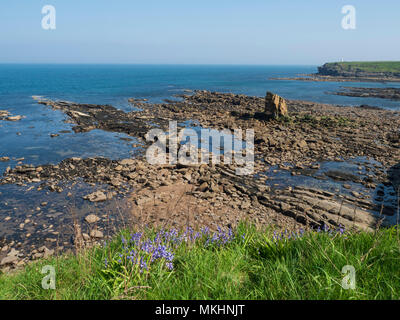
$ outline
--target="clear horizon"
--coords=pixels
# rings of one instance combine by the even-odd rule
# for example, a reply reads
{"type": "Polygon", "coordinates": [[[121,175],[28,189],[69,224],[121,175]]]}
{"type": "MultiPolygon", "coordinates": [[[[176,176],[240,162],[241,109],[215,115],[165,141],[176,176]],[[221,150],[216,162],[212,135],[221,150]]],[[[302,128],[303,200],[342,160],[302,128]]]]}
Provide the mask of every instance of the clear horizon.
{"type": "Polygon", "coordinates": [[[0,64],[86,64],[145,65],[224,65],[267,66],[316,66],[326,62],[351,61],[398,61],[400,49],[399,23],[400,2],[395,0],[382,0],[379,4],[372,0],[330,1],[310,0],[303,4],[293,0],[280,1],[251,0],[246,2],[221,0],[216,3],[210,0],[199,3],[189,3],[182,0],[172,0],[167,3],[159,0],[152,0],[140,3],[124,0],[111,4],[106,0],[71,1],[51,0],[21,3],[9,0],[3,0],[0,4],[0,28],[4,30],[0,36],[0,64]],[[344,30],[340,24],[343,18],[342,7],[350,4],[356,8],[356,30],[344,30]],[[46,5],[53,5],[56,10],[56,30],[44,30],[41,25],[43,15],[42,8],[46,5]]]}
{"type": "MultiPolygon", "coordinates": [[[[130,63],[120,62],[122,63],[114,62],[76,62],[49,62],[51,63],[44,62],[0,62],[0,65],[121,65],[144,66],[244,66],[255,67],[260,66],[265,67],[272,66],[295,66],[293,67],[299,66],[310,67],[319,66],[326,63],[335,63],[341,61],[327,61],[321,64],[249,64],[233,64],[211,63],[130,63]]],[[[345,62],[400,62],[400,58],[399,60],[386,60],[372,61],[368,60],[364,61],[359,60],[357,61],[342,61],[345,62]]]]}

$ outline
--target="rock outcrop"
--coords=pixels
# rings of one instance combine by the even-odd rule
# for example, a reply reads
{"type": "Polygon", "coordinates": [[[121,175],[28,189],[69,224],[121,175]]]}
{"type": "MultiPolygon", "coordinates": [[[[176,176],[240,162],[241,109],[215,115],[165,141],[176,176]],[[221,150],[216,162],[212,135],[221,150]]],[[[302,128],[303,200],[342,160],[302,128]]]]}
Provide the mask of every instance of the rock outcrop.
{"type": "Polygon", "coordinates": [[[326,76],[343,77],[349,77],[354,78],[354,77],[383,78],[400,78],[400,73],[396,68],[392,71],[379,71],[379,67],[386,62],[378,62],[376,63],[327,63],[320,67],[318,67],[318,75],[326,76]]]}
{"type": "Polygon", "coordinates": [[[400,88],[375,88],[353,87],[343,87],[341,91],[335,92],[332,94],[343,96],[355,97],[370,98],[375,98],[395,100],[400,100],[400,88]]]}
{"type": "Polygon", "coordinates": [[[265,100],[265,114],[268,118],[272,118],[275,119],[283,116],[287,116],[288,115],[288,111],[286,101],[281,97],[277,95],[270,92],[267,92],[265,100]]]}

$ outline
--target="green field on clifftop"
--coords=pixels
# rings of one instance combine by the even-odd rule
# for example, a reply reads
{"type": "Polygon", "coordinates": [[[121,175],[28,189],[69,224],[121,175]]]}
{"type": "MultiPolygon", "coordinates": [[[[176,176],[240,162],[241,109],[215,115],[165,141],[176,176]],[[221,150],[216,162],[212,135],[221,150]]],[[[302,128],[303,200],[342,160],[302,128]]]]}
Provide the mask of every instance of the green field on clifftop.
{"type": "Polygon", "coordinates": [[[400,61],[383,61],[381,62],[342,62],[328,63],[323,66],[326,67],[331,67],[348,71],[357,71],[372,72],[370,73],[377,72],[400,73],[400,61]]]}

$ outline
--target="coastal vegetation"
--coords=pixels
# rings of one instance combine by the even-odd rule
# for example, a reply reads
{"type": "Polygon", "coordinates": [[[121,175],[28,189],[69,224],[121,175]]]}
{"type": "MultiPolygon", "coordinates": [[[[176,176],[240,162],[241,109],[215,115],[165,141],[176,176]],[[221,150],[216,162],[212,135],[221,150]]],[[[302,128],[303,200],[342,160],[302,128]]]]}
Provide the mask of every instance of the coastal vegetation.
{"type": "Polygon", "coordinates": [[[322,66],[318,68],[318,74],[322,75],[331,76],[346,76],[350,77],[355,76],[387,76],[400,77],[400,61],[381,61],[379,62],[341,62],[327,63],[322,66]]]}
{"type": "Polygon", "coordinates": [[[205,228],[200,230],[187,229],[180,232],[174,229],[145,230],[141,232],[130,230],[123,230],[111,240],[100,246],[78,250],[74,253],[55,256],[29,264],[23,270],[0,275],[0,299],[208,299],[400,299],[400,275],[398,267],[400,260],[400,241],[398,228],[381,229],[374,232],[359,232],[346,230],[342,227],[331,229],[326,227],[312,231],[278,231],[271,228],[259,229],[252,225],[242,223],[235,229],[211,231],[205,228]],[[45,274],[41,273],[43,266],[53,266],[55,270],[55,289],[43,289],[42,284],[45,274]],[[355,289],[343,285],[346,277],[345,266],[355,267],[355,289]]]}

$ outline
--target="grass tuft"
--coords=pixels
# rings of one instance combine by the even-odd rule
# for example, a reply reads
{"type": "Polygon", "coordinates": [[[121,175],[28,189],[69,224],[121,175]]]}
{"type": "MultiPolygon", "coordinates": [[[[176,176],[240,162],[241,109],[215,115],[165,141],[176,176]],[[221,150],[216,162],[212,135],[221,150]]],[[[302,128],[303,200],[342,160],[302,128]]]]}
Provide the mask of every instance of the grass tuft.
{"type": "Polygon", "coordinates": [[[375,233],[357,232],[345,232],[341,229],[293,233],[287,232],[276,234],[271,229],[259,230],[253,226],[242,224],[237,229],[212,232],[205,229],[197,231],[191,229],[181,232],[174,230],[149,230],[140,234],[125,230],[104,246],[84,250],[77,255],[70,254],[30,264],[16,274],[0,274],[0,299],[6,299],[200,299],[252,299],[256,300],[273,299],[400,299],[400,242],[397,228],[381,229],[375,233]],[[45,265],[55,266],[56,274],[56,290],[44,290],[41,285],[44,275],[40,272],[45,265]],[[344,277],[343,266],[354,266],[356,283],[355,289],[344,289],[341,284],[344,277]]]}

